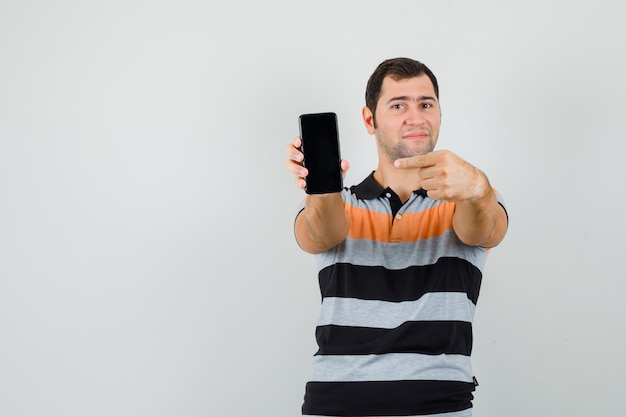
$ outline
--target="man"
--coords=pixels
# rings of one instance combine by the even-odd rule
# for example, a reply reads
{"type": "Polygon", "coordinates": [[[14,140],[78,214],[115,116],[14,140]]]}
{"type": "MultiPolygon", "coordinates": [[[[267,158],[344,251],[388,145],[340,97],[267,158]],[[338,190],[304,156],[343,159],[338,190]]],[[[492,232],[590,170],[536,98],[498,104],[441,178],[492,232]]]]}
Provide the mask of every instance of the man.
{"type": "MultiPolygon", "coordinates": [[[[307,195],[295,222],[295,236],[300,248],[317,256],[322,303],[316,333],[319,349],[313,359],[311,379],[307,382],[302,413],[308,416],[411,416],[471,417],[472,394],[477,384],[471,369],[472,323],[488,249],[501,242],[506,233],[508,218],[499,196],[484,173],[450,151],[434,150],[438,137],[441,118],[437,79],[423,63],[407,58],[393,58],[380,63],[368,81],[362,117],[368,133],[376,137],[379,165],[363,182],[337,193],[307,195]]],[[[296,176],[297,185],[304,189],[307,173],[300,148],[300,137],[287,146],[287,170],[296,176]]],[[[347,171],[350,165],[344,159],[341,170],[347,171]]]]}

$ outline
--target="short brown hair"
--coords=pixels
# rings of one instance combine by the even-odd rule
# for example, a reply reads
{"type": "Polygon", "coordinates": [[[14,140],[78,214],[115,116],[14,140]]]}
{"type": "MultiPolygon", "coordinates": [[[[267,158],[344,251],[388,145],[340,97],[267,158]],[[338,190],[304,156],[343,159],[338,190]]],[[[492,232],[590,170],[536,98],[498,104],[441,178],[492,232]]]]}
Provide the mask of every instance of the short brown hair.
{"type": "Polygon", "coordinates": [[[368,80],[365,96],[366,105],[374,116],[376,109],[378,100],[380,96],[383,81],[386,76],[389,76],[395,80],[400,80],[419,76],[425,74],[429,77],[433,85],[437,99],[439,98],[439,89],[437,80],[433,72],[423,63],[409,58],[396,58],[388,59],[379,64],[368,80]]]}

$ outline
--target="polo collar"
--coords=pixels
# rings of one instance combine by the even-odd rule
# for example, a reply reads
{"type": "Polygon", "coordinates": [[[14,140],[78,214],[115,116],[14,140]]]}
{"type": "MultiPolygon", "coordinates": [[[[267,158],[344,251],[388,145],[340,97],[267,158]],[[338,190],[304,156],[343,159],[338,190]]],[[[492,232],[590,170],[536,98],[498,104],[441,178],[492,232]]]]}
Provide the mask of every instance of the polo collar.
{"type": "MultiPolygon", "coordinates": [[[[374,171],[372,171],[360,184],[350,187],[351,191],[355,194],[358,199],[369,200],[384,196],[389,188],[385,189],[380,186],[374,179],[374,171]]],[[[412,191],[419,196],[426,197],[428,193],[423,189],[420,189],[412,191]]]]}

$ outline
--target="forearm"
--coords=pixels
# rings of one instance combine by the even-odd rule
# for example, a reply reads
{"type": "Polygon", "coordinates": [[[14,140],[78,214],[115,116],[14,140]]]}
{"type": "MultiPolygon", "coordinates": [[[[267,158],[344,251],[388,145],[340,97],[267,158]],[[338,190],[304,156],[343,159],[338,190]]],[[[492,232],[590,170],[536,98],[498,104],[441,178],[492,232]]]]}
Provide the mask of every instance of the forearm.
{"type": "Polygon", "coordinates": [[[498,244],[503,238],[506,232],[507,226],[507,221],[506,214],[503,208],[499,203],[495,192],[487,182],[486,192],[479,197],[471,199],[459,201],[457,203],[453,220],[453,227],[455,232],[461,241],[470,246],[477,246],[492,247],[498,244]]]}
{"type": "Polygon", "coordinates": [[[312,253],[320,253],[340,243],[346,238],[350,225],[349,218],[344,208],[344,203],[340,193],[309,195],[304,209],[299,215],[296,220],[295,228],[296,238],[303,250],[312,253]]]}

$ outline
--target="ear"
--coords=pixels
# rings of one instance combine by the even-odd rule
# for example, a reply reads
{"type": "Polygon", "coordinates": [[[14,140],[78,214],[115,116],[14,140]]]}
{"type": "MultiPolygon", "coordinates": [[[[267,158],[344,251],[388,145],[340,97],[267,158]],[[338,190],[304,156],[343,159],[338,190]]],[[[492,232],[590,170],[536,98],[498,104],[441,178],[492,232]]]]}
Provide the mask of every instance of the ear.
{"type": "Polygon", "coordinates": [[[366,106],[364,106],[362,110],[362,115],[365,126],[369,134],[371,135],[375,133],[374,120],[373,114],[370,109],[366,106]]]}

